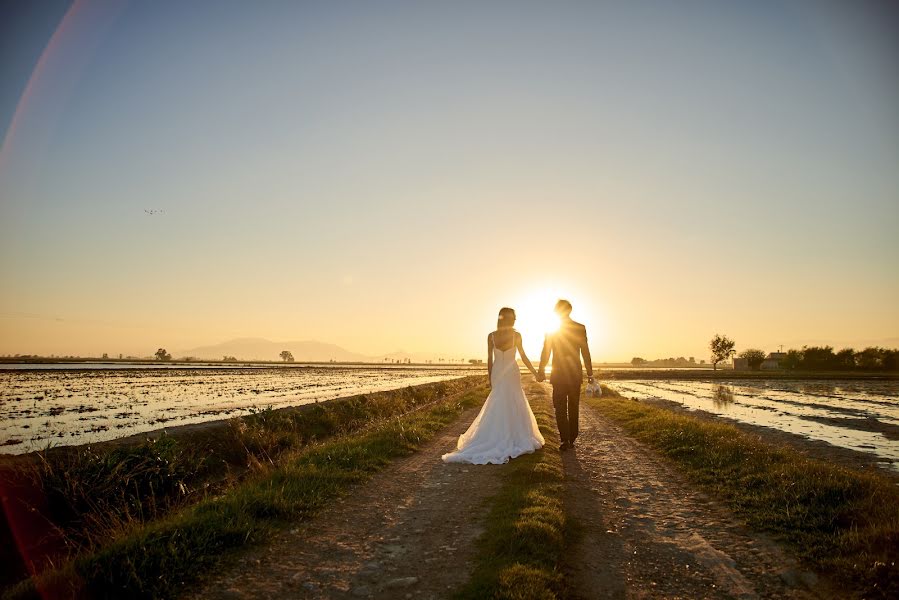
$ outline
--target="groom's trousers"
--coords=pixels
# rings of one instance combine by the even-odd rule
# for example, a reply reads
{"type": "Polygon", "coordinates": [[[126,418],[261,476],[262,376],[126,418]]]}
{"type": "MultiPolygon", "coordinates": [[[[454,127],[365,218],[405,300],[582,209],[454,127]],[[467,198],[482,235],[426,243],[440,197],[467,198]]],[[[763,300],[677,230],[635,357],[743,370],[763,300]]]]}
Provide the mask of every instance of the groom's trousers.
{"type": "Polygon", "coordinates": [[[557,424],[562,442],[573,443],[578,435],[579,400],[581,383],[563,383],[554,383],[552,396],[557,424]]]}

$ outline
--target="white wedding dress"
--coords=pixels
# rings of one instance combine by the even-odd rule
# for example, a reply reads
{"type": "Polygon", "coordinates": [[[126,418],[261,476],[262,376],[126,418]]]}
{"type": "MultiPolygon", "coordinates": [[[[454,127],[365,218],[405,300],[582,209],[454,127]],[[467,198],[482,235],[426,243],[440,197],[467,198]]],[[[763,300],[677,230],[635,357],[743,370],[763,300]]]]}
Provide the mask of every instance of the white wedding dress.
{"type": "Polygon", "coordinates": [[[476,464],[502,464],[525,453],[530,453],[542,447],[545,442],[521,385],[521,377],[516,357],[516,346],[504,351],[494,347],[494,361],[491,381],[492,389],[480,412],[466,432],[459,437],[456,451],[442,456],[444,462],[458,462],[476,464]]]}

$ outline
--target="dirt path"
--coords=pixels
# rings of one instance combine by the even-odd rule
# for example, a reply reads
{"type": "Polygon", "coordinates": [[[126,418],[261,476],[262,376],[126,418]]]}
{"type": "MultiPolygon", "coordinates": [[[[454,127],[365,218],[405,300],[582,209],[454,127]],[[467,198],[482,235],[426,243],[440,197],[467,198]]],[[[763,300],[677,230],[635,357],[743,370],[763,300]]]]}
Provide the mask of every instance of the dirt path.
{"type": "MultiPolygon", "coordinates": [[[[665,460],[638,443],[583,403],[578,448],[562,455],[566,476],[566,509],[581,525],[581,535],[566,557],[566,570],[576,594],[583,598],[809,598],[829,595],[813,574],[805,572],[774,543],[740,525],[728,511],[691,487],[665,460]]],[[[486,500],[498,491],[503,466],[444,465],[440,459],[477,414],[472,409],[419,452],[392,465],[307,522],[272,539],[269,544],[252,550],[237,563],[209,580],[191,597],[209,599],[276,598],[445,598],[468,580],[475,541],[482,531],[486,500]]],[[[528,387],[531,404],[549,404],[549,385],[528,387]]]]}
{"type": "Polygon", "coordinates": [[[569,574],[579,595],[585,598],[804,598],[829,596],[814,574],[805,572],[773,542],[739,524],[730,512],[690,486],[666,461],[631,438],[595,410],[581,404],[581,432],[576,449],[563,455],[567,483],[566,508],[583,527],[581,539],[570,552],[569,574]]]}
{"type": "Polygon", "coordinates": [[[453,449],[457,439],[478,413],[476,408],[463,414],[461,418],[412,456],[398,461],[296,529],[281,534],[264,547],[256,548],[224,572],[206,582],[194,598],[225,599],[258,598],[443,598],[468,580],[475,541],[482,531],[483,502],[498,490],[500,466],[475,467],[441,462],[440,455],[453,449]]]}

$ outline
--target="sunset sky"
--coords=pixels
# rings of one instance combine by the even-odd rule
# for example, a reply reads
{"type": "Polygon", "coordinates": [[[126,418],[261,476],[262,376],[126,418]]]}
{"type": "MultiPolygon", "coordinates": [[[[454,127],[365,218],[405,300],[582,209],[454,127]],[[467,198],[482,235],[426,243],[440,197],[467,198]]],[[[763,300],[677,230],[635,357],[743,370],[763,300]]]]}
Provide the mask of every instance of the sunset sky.
{"type": "Polygon", "coordinates": [[[528,349],[538,352],[543,318],[559,295],[572,300],[575,318],[586,323],[596,361],[708,355],[707,342],[718,331],[737,340],[737,349],[818,344],[899,346],[899,11],[895,2],[809,0],[568,2],[6,2],[0,16],[0,353],[151,354],[159,345],[175,350],[242,337],[326,341],[370,356],[400,350],[480,357],[501,305],[517,308],[528,349]]]}

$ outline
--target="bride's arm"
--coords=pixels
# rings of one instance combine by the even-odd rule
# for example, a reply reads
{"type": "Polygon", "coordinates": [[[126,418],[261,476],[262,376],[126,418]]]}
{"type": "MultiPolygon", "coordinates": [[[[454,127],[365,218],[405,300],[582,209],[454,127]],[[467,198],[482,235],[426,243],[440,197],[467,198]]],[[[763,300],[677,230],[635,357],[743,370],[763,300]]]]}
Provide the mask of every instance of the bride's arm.
{"type": "Polygon", "coordinates": [[[488,369],[488,387],[492,387],[492,380],[493,358],[493,333],[489,334],[487,339],[488,343],[487,365],[488,369]]]}
{"type": "Polygon", "coordinates": [[[537,372],[528,358],[523,348],[522,338],[520,334],[516,333],[516,345],[519,353],[525,365],[532,375],[536,378],[537,372]]]}

